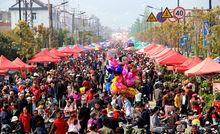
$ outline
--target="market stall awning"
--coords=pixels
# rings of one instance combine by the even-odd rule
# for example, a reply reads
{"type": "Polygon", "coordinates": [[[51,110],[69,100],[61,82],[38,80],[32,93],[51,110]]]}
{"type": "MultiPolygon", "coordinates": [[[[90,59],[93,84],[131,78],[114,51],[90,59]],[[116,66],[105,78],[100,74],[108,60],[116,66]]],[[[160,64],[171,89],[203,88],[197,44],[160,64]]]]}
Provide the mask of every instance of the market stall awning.
{"type": "Polygon", "coordinates": [[[197,56],[193,57],[191,60],[191,58],[187,60],[182,64],[179,66],[175,66],[174,69],[175,72],[183,72],[195,66],[201,62],[203,61],[197,56]]]}
{"type": "Polygon", "coordinates": [[[153,57],[157,59],[158,58],[165,56],[163,55],[168,55],[174,53],[174,51],[168,48],[165,49],[161,52],[153,56],[153,57]]]}
{"type": "Polygon", "coordinates": [[[17,70],[22,66],[20,66],[16,64],[15,64],[2,55],[0,57],[0,70],[9,70],[7,69],[11,70],[9,69],[13,70],[17,70]]]}
{"type": "Polygon", "coordinates": [[[220,57],[217,57],[213,60],[215,61],[219,63],[220,63],[220,57]]]}
{"type": "Polygon", "coordinates": [[[119,51],[116,49],[110,49],[106,52],[112,52],[117,53],[119,51]]]}
{"type": "Polygon", "coordinates": [[[167,48],[163,47],[165,48],[161,48],[161,50],[157,51],[150,55],[150,57],[154,57],[159,54],[162,53],[166,52],[170,50],[171,49],[167,48]]]}
{"type": "Polygon", "coordinates": [[[176,65],[184,63],[187,59],[187,58],[179,53],[176,52],[174,53],[169,56],[168,56],[165,58],[157,62],[161,65],[176,65]]]}
{"type": "Polygon", "coordinates": [[[59,57],[65,57],[69,55],[65,53],[63,53],[59,51],[55,48],[54,48],[49,51],[49,52],[54,54],[59,57]]]}
{"type": "Polygon", "coordinates": [[[135,51],[137,49],[134,47],[128,47],[124,49],[127,51],[135,51]]]}
{"type": "Polygon", "coordinates": [[[17,57],[13,62],[13,63],[18,65],[21,66],[21,70],[22,69],[35,68],[37,66],[29,65],[25,63],[19,58],[17,57]]]}
{"type": "Polygon", "coordinates": [[[34,57],[30,60],[27,62],[32,63],[42,63],[53,62],[57,62],[61,61],[61,59],[55,58],[50,57],[49,55],[44,55],[42,56],[34,57]]]}
{"type": "Polygon", "coordinates": [[[214,60],[210,58],[206,58],[205,60],[195,66],[190,69],[186,71],[185,70],[185,75],[190,76],[200,75],[207,74],[216,73],[220,73],[220,64],[214,61],[212,61],[214,60]]]}
{"type": "Polygon", "coordinates": [[[36,57],[42,57],[46,55],[50,56],[50,57],[59,59],[60,57],[55,54],[56,53],[51,53],[47,48],[38,53],[33,56],[36,57]]]}
{"type": "Polygon", "coordinates": [[[60,52],[65,53],[73,54],[71,53],[73,53],[73,49],[68,46],[67,45],[64,49],[60,50],[60,52]]]}
{"type": "Polygon", "coordinates": [[[156,54],[154,53],[159,53],[163,51],[165,48],[163,45],[161,45],[157,47],[145,53],[150,56],[156,54]]]}
{"type": "Polygon", "coordinates": [[[74,45],[72,49],[71,47],[72,51],[72,53],[79,53],[85,51],[80,47],[78,46],[80,45],[74,45]]]}
{"type": "Polygon", "coordinates": [[[144,52],[147,52],[157,47],[157,45],[153,44],[151,44],[145,47],[144,48],[144,52]]]}

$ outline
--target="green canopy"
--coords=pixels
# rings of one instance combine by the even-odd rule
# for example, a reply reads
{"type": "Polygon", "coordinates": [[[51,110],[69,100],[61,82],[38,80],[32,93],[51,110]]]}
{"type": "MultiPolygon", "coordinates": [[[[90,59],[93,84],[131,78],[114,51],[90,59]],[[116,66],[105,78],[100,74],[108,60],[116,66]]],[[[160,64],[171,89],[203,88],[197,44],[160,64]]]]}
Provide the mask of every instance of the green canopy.
{"type": "Polygon", "coordinates": [[[136,49],[141,49],[149,44],[147,43],[138,41],[138,42],[135,43],[134,46],[136,49]]]}

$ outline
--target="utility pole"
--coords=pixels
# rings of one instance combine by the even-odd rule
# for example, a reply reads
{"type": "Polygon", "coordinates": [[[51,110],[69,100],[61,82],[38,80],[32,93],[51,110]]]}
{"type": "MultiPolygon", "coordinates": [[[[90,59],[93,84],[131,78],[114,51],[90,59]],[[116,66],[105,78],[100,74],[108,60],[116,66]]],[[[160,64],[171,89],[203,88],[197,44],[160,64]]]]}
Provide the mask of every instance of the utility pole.
{"type": "MultiPolygon", "coordinates": [[[[212,41],[210,41],[207,47],[208,47],[207,57],[210,57],[211,56],[212,48],[212,41]]],[[[212,0],[209,0],[209,12],[211,12],[212,8],[212,0]]],[[[211,28],[211,24],[210,26],[211,22],[211,15],[210,18],[209,25],[211,28]]],[[[209,31],[209,35],[207,36],[211,36],[212,32],[211,34],[211,31],[209,31]]]]}
{"type": "Polygon", "coordinates": [[[52,5],[50,4],[50,0],[48,0],[48,6],[49,20],[49,39],[48,48],[51,48],[52,40],[53,31],[53,27],[52,20],[53,22],[52,17],[52,5]]]}
{"type": "Polygon", "coordinates": [[[32,8],[33,4],[33,0],[30,0],[30,14],[31,20],[30,21],[32,29],[33,27],[33,13],[32,8]]]}
{"type": "Polygon", "coordinates": [[[75,12],[73,10],[72,17],[72,42],[74,46],[75,42],[74,37],[75,35],[74,36],[75,30],[75,12]]]}
{"type": "Polygon", "coordinates": [[[27,6],[27,0],[24,0],[24,4],[25,12],[25,20],[27,23],[27,10],[28,6],[27,8],[28,4],[27,6]]]}
{"type": "MultiPolygon", "coordinates": [[[[178,42],[177,44],[178,52],[180,52],[180,46],[179,41],[179,39],[180,41],[179,37],[177,43],[178,42]]],[[[180,5],[180,0],[177,0],[177,7],[181,6],[180,5]]],[[[178,38],[179,36],[180,37],[180,33],[178,33],[178,38]]],[[[178,20],[178,27],[179,25],[179,18],[178,20]]]]}
{"type": "Polygon", "coordinates": [[[17,1],[20,3],[18,3],[19,5],[19,19],[21,22],[21,0],[17,1]]]}

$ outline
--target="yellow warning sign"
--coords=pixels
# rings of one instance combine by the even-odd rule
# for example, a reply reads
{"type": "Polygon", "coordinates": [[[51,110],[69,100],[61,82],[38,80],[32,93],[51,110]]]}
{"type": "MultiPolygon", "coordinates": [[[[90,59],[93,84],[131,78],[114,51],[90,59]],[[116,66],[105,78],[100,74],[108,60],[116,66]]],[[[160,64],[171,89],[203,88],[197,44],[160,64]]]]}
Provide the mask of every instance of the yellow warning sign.
{"type": "Polygon", "coordinates": [[[162,15],[162,18],[172,18],[173,17],[171,13],[168,8],[169,7],[166,7],[162,15]]]}
{"type": "Polygon", "coordinates": [[[153,13],[151,11],[151,13],[147,19],[147,22],[157,22],[157,20],[153,13]]]}

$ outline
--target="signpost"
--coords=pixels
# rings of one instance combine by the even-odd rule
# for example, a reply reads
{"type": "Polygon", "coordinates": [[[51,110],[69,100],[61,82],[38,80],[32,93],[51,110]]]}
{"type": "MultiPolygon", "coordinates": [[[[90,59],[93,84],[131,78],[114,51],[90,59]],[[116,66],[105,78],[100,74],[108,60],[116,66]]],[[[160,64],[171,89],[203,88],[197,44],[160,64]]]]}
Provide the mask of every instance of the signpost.
{"type": "Polygon", "coordinates": [[[153,13],[151,11],[151,13],[147,19],[147,22],[157,22],[157,20],[153,13]]]}
{"type": "MultiPolygon", "coordinates": [[[[177,21],[177,18],[173,17],[172,18],[168,18],[168,19],[170,22],[174,22],[177,21]]],[[[170,13],[173,14],[173,11],[170,13]]]]}
{"type": "Polygon", "coordinates": [[[185,9],[182,7],[176,7],[173,12],[174,17],[178,19],[181,19],[185,17],[186,13],[185,9]]]}
{"type": "Polygon", "coordinates": [[[162,22],[166,21],[166,18],[162,18],[163,12],[159,12],[157,15],[157,18],[158,22],[164,23],[162,22]]]}
{"type": "Polygon", "coordinates": [[[162,15],[162,18],[172,18],[173,17],[171,13],[168,8],[169,7],[166,7],[162,15]]]}

